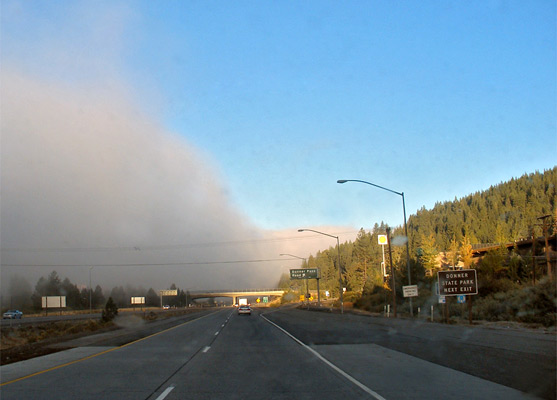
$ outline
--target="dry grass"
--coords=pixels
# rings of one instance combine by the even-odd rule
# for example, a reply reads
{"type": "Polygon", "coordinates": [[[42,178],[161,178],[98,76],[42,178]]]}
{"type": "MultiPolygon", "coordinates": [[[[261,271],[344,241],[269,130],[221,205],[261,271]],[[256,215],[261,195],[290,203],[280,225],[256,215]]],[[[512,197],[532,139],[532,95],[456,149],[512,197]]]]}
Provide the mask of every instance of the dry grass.
{"type": "Polygon", "coordinates": [[[13,327],[3,327],[1,333],[0,350],[5,350],[9,348],[26,344],[39,342],[51,338],[62,337],[84,333],[91,333],[110,325],[96,320],[78,320],[76,321],[61,321],[37,324],[21,325],[13,327]]]}

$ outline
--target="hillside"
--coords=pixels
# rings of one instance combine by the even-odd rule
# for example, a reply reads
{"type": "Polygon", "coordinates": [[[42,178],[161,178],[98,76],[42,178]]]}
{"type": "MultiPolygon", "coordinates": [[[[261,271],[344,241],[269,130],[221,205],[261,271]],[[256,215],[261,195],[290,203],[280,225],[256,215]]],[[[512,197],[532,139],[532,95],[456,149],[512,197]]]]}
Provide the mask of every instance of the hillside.
{"type": "Polygon", "coordinates": [[[431,210],[421,209],[416,214],[409,217],[408,228],[412,248],[419,247],[420,240],[424,236],[434,235],[436,247],[440,249],[448,249],[453,238],[459,243],[465,235],[469,238],[472,244],[477,243],[503,243],[530,236],[533,226],[539,224],[538,217],[549,214],[555,218],[557,191],[557,166],[552,169],[528,174],[491,187],[487,190],[474,193],[463,198],[436,204],[431,210]]]}

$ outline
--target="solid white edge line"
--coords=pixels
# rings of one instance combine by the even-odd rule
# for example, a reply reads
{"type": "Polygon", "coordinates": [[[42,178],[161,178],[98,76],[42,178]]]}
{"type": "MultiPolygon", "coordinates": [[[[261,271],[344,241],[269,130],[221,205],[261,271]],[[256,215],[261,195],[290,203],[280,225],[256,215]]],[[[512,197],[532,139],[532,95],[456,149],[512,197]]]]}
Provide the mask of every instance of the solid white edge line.
{"type": "Polygon", "coordinates": [[[313,354],[320,360],[355,385],[373,397],[378,400],[386,400],[386,399],[357,380],[348,374],[338,367],[322,356],[315,350],[305,344],[281,327],[275,323],[266,318],[263,314],[259,315],[266,321],[273,325],[299,344],[305,348],[313,354]]]}
{"type": "Polygon", "coordinates": [[[162,400],[176,387],[172,385],[167,388],[158,396],[156,400],[162,400]]]}

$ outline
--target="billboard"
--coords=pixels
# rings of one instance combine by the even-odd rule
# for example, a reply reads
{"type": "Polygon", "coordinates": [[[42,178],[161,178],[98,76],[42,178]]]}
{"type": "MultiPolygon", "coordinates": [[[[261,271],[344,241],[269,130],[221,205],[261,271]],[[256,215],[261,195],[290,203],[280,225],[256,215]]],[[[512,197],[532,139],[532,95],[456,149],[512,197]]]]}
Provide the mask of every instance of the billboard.
{"type": "Polygon", "coordinates": [[[66,306],[66,296],[43,296],[42,299],[42,308],[65,308],[66,306]]]}
{"type": "Polygon", "coordinates": [[[131,297],[131,303],[132,305],[137,304],[145,304],[145,297],[131,297]]]}

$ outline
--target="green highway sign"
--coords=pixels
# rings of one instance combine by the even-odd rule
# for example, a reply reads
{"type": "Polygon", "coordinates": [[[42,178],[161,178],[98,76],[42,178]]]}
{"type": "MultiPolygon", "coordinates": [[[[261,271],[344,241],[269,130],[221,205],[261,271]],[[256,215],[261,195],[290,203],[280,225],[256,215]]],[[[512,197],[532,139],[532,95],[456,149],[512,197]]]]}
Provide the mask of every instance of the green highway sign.
{"type": "Polygon", "coordinates": [[[290,278],[293,279],[318,279],[319,277],[319,269],[317,268],[308,268],[304,269],[290,269],[290,278]]]}

